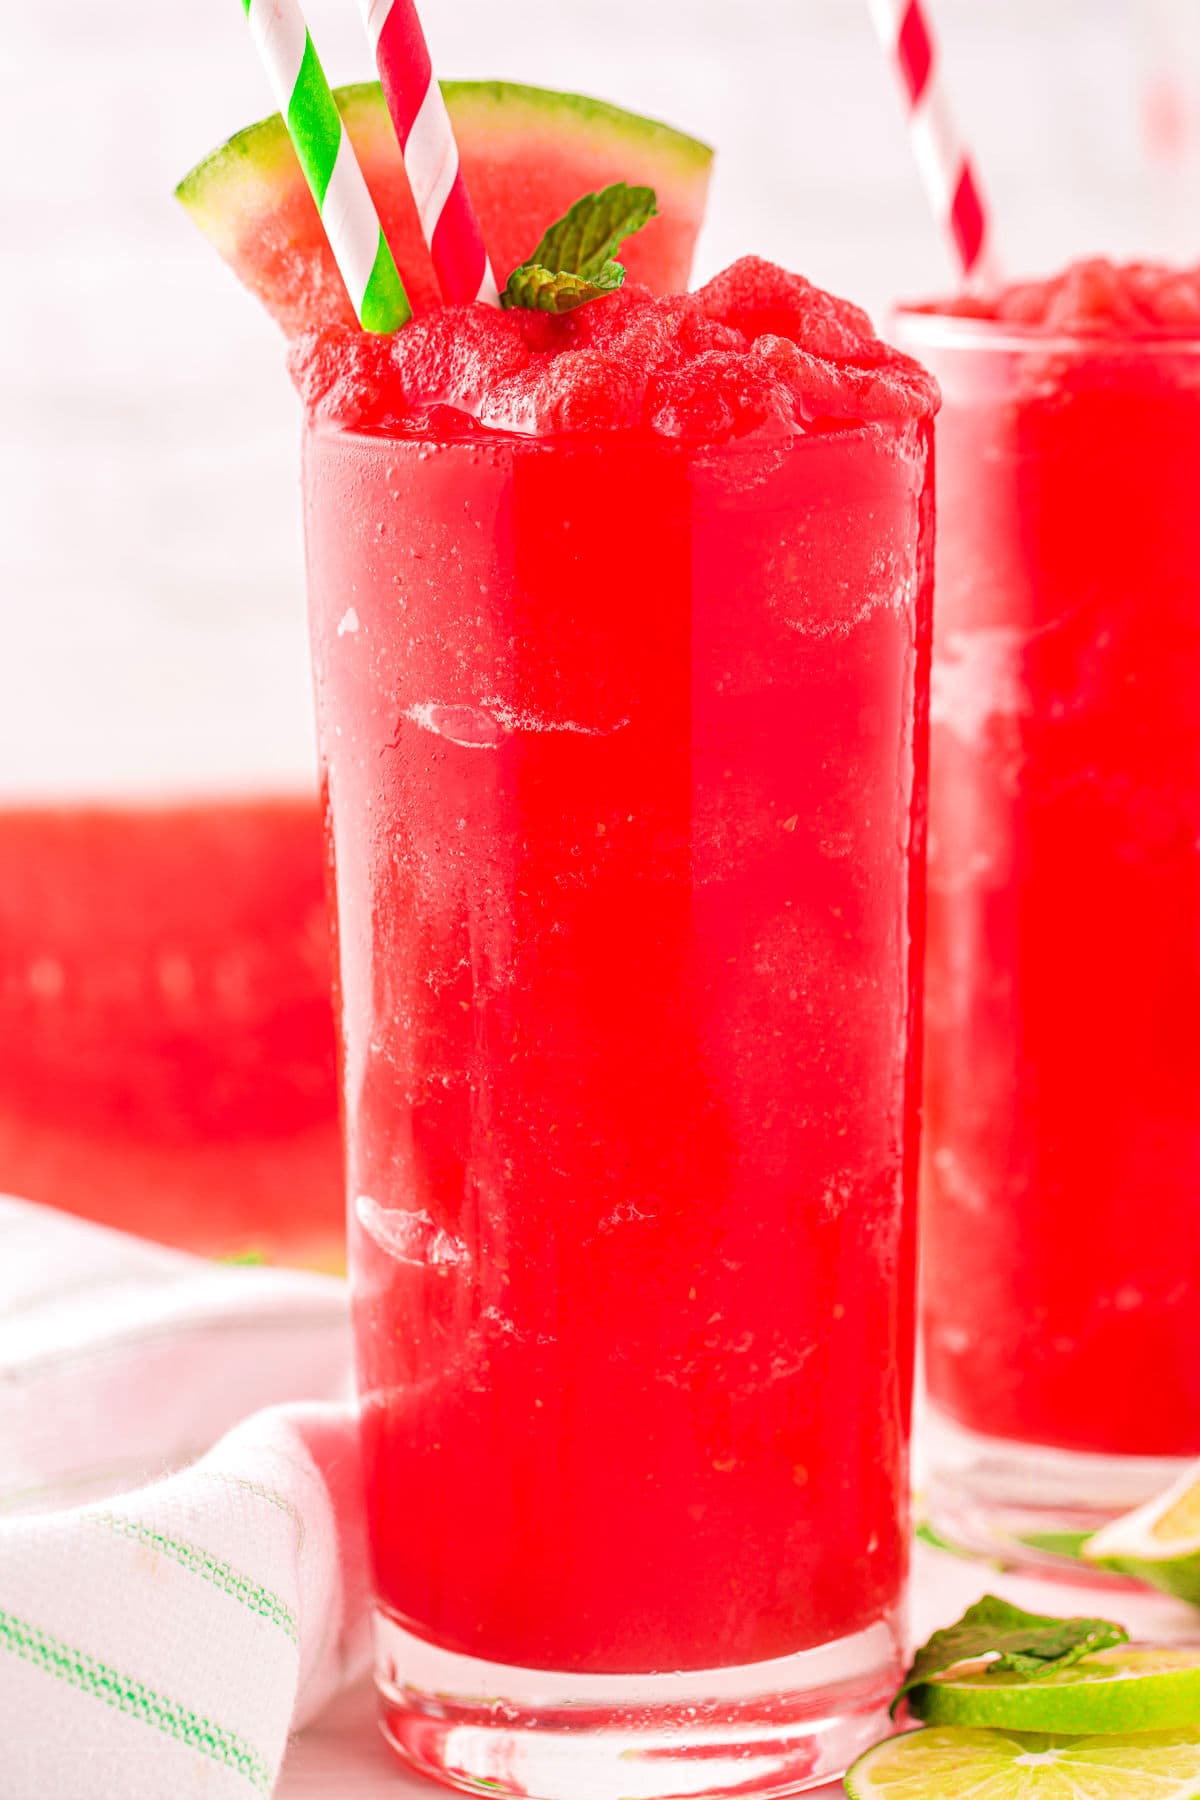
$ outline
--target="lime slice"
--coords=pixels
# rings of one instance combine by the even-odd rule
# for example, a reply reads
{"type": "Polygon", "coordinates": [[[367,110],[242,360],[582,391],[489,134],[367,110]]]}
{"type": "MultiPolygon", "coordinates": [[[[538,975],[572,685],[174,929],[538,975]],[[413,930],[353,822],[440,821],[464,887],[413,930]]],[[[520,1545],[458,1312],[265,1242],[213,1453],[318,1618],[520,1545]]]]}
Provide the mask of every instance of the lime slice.
{"type": "Polygon", "coordinates": [[[1020,1535],[1018,1542],[1052,1556],[1065,1558],[1078,1562],[1082,1556],[1084,1546],[1092,1533],[1077,1531],[1061,1531],[1057,1532],[1037,1532],[1020,1535]]]}
{"type": "Polygon", "coordinates": [[[1200,1607],[1200,1476],[1194,1467],[1162,1495],[1093,1534],[1082,1547],[1084,1561],[1129,1575],[1200,1607]]]}
{"type": "Polygon", "coordinates": [[[1080,1737],[944,1727],[924,1729],[886,1740],[858,1759],[844,1780],[849,1800],[1196,1800],[1200,1793],[1200,1725],[1194,1731],[1080,1737]]]}
{"type": "Polygon", "coordinates": [[[911,1710],[927,1724],[1062,1733],[1159,1732],[1200,1728],[1200,1649],[1146,1647],[1123,1644],[1085,1656],[1075,1664],[1033,1679],[1011,1672],[988,1673],[986,1662],[965,1663],[913,1690],[907,1699],[911,1710]]]}

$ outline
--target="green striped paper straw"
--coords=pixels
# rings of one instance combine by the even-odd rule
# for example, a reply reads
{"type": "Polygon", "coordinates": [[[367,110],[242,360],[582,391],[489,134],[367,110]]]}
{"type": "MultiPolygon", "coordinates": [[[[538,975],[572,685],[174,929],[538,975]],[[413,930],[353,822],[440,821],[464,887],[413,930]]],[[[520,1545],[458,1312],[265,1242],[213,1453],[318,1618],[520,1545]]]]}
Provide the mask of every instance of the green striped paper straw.
{"type": "Polygon", "coordinates": [[[412,318],[411,308],[359,164],[317,56],[297,0],[242,0],[251,33],[259,50],[359,322],[366,331],[392,333],[412,318]]]}

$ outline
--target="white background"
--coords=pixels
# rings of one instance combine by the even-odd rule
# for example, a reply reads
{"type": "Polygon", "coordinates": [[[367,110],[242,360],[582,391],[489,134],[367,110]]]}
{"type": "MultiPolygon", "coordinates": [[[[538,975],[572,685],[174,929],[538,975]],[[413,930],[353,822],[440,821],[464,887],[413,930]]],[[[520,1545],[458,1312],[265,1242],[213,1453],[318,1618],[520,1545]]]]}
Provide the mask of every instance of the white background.
{"type": "MultiPolygon", "coordinates": [[[[215,142],[271,106],[237,0],[72,0],[50,7],[8,1],[0,35],[0,117],[5,153],[0,390],[0,793],[292,783],[310,777],[311,754],[295,465],[296,409],[275,330],[242,293],[171,198],[173,182],[215,142]]],[[[584,90],[663,116],[718,145],[718,170],[698,268],[702,276],[748,248],[771,255],[880,310],[891,298],[945,288],[952,274],[917,187],[896,94],[872,36],[863,0],[425,0],[434,61],[445,75],[507,77],[584,90]]],[[[1200,10],[1193,0],[935,0],[950,78],[995,204],[1000,242],[1011,270],[1044,270],[1071,252],[1200,255],[1200,160],[1193,135],[1173,164],[1147,155],[1144,116],[1148,85],[1165,70],[1190,108],[1200,53],[1200,10]]],[[[313,35],[335,81],[370,73],[354,0],[310,0],[313,35]]]]}

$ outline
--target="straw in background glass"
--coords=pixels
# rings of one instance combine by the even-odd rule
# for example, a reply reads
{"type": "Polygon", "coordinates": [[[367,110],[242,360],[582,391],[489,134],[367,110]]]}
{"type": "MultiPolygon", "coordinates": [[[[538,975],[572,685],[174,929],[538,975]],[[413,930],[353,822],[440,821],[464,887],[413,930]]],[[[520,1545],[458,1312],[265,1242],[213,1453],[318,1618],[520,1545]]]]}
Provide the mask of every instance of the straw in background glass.
{"type": "Polygon", "coordinates": [[[921,0],[867,0],[878,35],[898,74],[908,115],[910,135],[922,180],[934,214],[947,236],[966,285],[986,286],[997,281],[997,270],[991,255],[989,213],[968,152],[956,127],[941,77],[936,39],[921,0]]]}

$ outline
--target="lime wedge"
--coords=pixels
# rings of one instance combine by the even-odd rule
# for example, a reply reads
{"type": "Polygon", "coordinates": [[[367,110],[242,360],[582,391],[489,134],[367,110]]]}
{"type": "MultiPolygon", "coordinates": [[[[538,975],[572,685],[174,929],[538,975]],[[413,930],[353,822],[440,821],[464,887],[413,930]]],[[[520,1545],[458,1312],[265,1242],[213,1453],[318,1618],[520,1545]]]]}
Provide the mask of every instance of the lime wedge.
{"type": "Polygon", "coordinates": [[[1200,1475],[1194,1467],[1162,1495],[1098,1531],[1084,1542],[1081,1553],[1085,1562],[1124,1573],[1200,1607],[1200,1475]]]}
{"type": "Polygon", "coordinates": [[[1079,1561],[1083,1553],[1083,1548],[1091,1534],[1087,1532],[1073,1531],[1023,1533],[1018,1540],[1023,1544],[1051,1555],[1079,1561]]]}
{"type": "Polygon", "coordinates": [[[1081,1737],[944,1727],[923,1729],[881,1742],[856,1762],[844,1780],[849,1800],[1196,1800],[1200,1793],[1200,1724],[1194,1731],[1081,1737]]]}
{"type": "Polygon", "coordinates": [[[907,1698],[911,1711],[928,1724],[1061,1733],[1155,1732],[1200,1729],[1200,1650],[1121,1645],[1087,1655],[1075,1664],[1032,1679],[1010,1671],[989,1673],[986,1661],[964,1663],[914,1689],[907,1698]]]}

